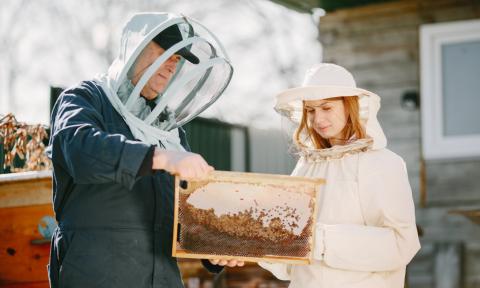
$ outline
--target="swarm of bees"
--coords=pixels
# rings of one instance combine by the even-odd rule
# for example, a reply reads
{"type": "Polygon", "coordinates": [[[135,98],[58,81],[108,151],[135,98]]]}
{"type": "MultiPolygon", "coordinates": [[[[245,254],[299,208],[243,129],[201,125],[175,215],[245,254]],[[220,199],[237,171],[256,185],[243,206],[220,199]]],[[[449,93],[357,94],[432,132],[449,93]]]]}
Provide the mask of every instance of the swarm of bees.
{"type": "Polygon", "coordinates": [[[19,172],[51,169],[51,163],[45,154],[45,146],[44,141],[48,139],[48,134],[45,126],[39,125],[29,125],[17,121],[12,113],[0,118],[0,147],[4,151],[0,151],[0,155],[5,159],[0,159],[0,163],[3,163],[3,167],[0,167],[0,171],[9,172],[19,172]]]}

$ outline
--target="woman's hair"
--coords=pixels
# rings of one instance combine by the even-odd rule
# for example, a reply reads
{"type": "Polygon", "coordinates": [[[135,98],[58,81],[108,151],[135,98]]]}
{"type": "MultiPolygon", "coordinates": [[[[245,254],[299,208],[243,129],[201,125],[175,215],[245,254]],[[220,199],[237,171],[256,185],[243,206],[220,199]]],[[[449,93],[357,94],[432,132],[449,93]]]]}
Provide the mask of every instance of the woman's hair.
{"type": "MultiPolygon", "coordinates": [[[[341,133],[343,139],[350,139],[353,135],[357,139],[366,138],[366,132],[360,121],[359,108],[358,96],[346,96],[344,97],[331,98],[328,100],[342,100],[344,105],[347,121],[345,126],[341,133]]],[[[312,128],[308,122],[308,113],[305,106],[305,101],[303,107],[302,119],[298,128],[294,134],[294,142],[303,147],[307,147],[300,138],[303,130],[306,130],[308,136],[316,149],[330,148],[332,146],[328,139],[323,138],[312,128]]]]}

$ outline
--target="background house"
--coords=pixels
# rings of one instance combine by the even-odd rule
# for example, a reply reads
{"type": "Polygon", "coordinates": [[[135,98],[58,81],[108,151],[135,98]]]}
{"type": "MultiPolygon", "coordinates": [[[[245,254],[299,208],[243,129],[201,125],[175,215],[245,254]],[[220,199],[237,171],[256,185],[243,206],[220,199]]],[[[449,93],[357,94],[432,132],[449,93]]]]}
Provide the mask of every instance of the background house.
{"type": "Polygon", "coordinates": [[[403,157],[407,163],[410,180],[415,196],[417,222],[423,232],[421,250],[409,267],[408,281],[411,287],[480,287],[480,226],[460,214],[480,215],[480,155],[476,149],[480,128],[478,114],[480,70],[480,1],[437,1],[339,1],[319,0],[315,1],[276,1],[295,9],[309,11],[318,6],[328,11],[319,21],[319,37],[324,49],[323,60],[344,66],[353,73],[359,86],[378,93],[383,98],[379,118],[389,141],[388,147],[403,157]]]}

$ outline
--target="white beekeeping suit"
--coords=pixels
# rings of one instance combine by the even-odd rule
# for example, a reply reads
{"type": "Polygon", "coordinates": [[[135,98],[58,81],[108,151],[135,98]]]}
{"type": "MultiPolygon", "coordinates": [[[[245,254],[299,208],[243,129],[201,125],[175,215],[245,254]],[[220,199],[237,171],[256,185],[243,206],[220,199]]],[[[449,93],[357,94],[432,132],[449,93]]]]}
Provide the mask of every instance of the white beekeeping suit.
{"type": "Polygon", "coordinates": [[[285,117],[297,125],[302,114],[303,100],[318,100],[343,96],[359,96],[360,117],[368,138],[355,140],[345,145],[322,149],[315,149],[310,142],[310,147],[297,147],[301,156],[292,175],[326,179],[326,185],[319,189],[317,197],[318,209],[314,248],[314,262],[310,265],[295,265],[260,263],[262,267],[269,270],[279,279],[291,281],[290,288],[347,288],[404,288],[405,268],[420,247],[415,221],[415,210],[405,164],[402,158],[386,148],[386,139],[376,117],[380,104],[380,98],[369,91],[357,88],[352,75],[342,67],[332,64],[318,64],[308,71],[302,87],[290,89],[277,96],[276,110],[285,117]]]}

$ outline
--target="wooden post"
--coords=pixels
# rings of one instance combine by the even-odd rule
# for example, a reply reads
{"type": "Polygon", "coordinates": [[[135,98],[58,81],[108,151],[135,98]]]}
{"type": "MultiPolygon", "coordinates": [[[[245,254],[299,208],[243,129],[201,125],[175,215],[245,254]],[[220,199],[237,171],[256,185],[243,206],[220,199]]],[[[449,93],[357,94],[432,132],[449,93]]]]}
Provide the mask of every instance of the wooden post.
{"type": "Polygon", "coordinates": [[[436,250],[434,266],[434,280],[435,288],[462,288],[462,265],[463,243],[459,242],[457,243],[440,243],[436,244],[436,250]]]}

